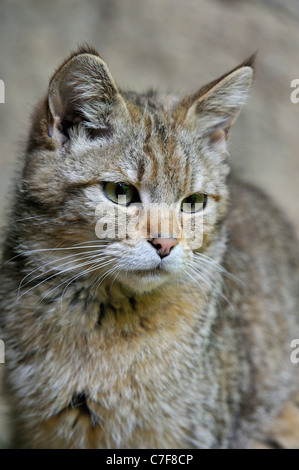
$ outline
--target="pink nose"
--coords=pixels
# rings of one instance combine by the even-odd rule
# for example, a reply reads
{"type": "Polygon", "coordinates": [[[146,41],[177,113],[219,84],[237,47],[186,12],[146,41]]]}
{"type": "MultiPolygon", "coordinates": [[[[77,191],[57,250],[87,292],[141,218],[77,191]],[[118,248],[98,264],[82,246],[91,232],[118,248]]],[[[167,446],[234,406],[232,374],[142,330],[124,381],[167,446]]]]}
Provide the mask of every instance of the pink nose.
{"type": "Polygon", "coordinates": [[[149,240],[150,242],[154,247],[157,251],[157,254],[162,258],[168,256],[172,248],[177,245],[177,239],[175,238],[155,238],[151,240],[149,240]]]}

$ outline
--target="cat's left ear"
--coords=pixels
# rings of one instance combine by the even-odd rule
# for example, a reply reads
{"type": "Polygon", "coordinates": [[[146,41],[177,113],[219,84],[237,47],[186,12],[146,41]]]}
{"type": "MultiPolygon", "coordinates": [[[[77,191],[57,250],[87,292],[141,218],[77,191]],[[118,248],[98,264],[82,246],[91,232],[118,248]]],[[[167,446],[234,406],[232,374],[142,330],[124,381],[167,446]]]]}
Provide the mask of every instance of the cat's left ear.
{"type": "Polygon", "coordinates": [[[254,71],[253,65],[255,54],[246,61],[228,73],[200,89],[195,95],[187,97],[182,103],[187,111],[183,120],[183,125],[191,129],[195,129],[199,137],[204,136],[209,137],[210,144],[216,150],[220,152],[225,152],[226,148],[226,140],[230,127],[236,119],[247,97],[249,89],[253,79],[254,71]]]}
{"type": "Polygon", "coordinates": [[[62,146],[72,139],[72,131],[79,125],[83,126],[88,135],[104,137],[111,133],[115,117],[128,116],[127,107],[106,64],[100,57],[96,51],[89,47],[83,47],[69,57],[54,74],[49,84],[48,101],[48,135],[62,146]]]}

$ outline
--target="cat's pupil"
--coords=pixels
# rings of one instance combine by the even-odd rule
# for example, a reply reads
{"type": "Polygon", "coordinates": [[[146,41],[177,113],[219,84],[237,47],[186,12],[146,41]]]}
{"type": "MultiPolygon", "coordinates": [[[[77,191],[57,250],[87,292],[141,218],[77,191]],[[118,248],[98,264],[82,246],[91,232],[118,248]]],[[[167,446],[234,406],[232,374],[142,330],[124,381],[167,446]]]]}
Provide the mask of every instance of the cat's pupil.
{"type": "Polygon", "coordinates": [[[128,186],[123,184],[119,184],[116,189],[116,196],[127,195],[129,192],[129,188],[128,186]]]}
{"type": "Polygon", "coordinates": [[[193,195],[187,198],[187,203],[188,201],[191,205],[195,205],[197,199],[195,195],[193,195]]]}
{"type": "Polygon", "coordinates": [[[206,205],[207,200],[207,196],[205,194],[199,193],[198,194],[194,194],[189,196],[182,201],[181,208],[182,211],[187,213],[196,212],[201,209],[204,209],[206,205]]]}
{"type": "Polygon", "coordinates": [[[127,205],[133,202],[139,202],[140,200],[139,195],[137,191],[134,186],[123,183],[116,183],[108,182],[104,184],[104,192],[107,198],[113,202],[119,204],[125,204],[127,205]],[[122,196],[122,200],[118,199],[122,196]]]}

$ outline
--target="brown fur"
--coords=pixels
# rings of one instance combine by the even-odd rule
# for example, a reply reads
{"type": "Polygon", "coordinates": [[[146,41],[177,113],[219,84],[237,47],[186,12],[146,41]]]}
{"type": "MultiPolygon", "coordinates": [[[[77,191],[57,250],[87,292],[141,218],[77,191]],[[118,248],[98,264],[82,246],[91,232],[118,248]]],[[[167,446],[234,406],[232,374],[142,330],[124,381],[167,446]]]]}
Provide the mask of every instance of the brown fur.
{"type": "Polygon", "coordinates": [[[5,261],[1,275],[1,334],[6,346],[6,381],[15,426],[13,446],[35,448],[231,448],[250,447],[258,436],[262,437],[271,421],[298,387],[298,377],[290,360],[289,342],[298,335],[298,247],[287,222],[262,192],[238,180],[230,171],[227,143],[229,130],[245,100],[253,75],[253,58],[182,100],[173,95],[125,93],[117,87],[106,65],[93,49],[86,47],[71,55],[56,71],[51,79],[47,99],[38,107],[34,116],[22,174],[16,189],[15,204],[5,245],[5,261]],[[138,220],[134,232],[121,239],[99,240],[95,234],[95,227],[106,206],[106,224],[113,222],[115,208],[127,221],[138,220]],[[150,230],[152,221],[159,220],[159,210],[163,214],[154,236],[163,240],[166,218],[173,212],[169,238],[176,236],[178,242],[167,257],[160,260],[152,243],[150,230]],[[105,193],[106,182],[133,184],[141,200],[119,208],[105,193]],[[180,211],[181,201],[196,193],[207,194],[207,204],[203,211],[192,215],[180,211]],[[193,223],[203,216],[203,242],[193,247],[182,227],[192,217],[193,223]],[[153,203],[157,204],[149,214],[145,210],[153,203]]]}

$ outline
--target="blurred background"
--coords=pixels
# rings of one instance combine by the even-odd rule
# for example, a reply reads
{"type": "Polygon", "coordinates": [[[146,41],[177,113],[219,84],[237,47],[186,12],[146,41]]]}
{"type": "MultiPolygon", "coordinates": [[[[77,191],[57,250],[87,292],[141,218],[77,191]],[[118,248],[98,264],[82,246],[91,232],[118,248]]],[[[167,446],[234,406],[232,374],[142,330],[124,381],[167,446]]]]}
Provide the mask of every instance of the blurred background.
{"type": "MultiPolygon", "coordinates": [[[[232,130],[231,156],[234,167],[247,180],[256,183],[270,193],[293,222],[299,235],[299,215],[298,211],[299,191],[299,104],[293,104],[290,99],[292,79],[299,78],[299,0],[63,0],[0,0],[0,78],[5,84],[5,103],[0,103],[0,223],[4,222],[5,209],[10,200],[9,193],[10,181],[17,163],[16,157],[22,153],[33,106],[46,92],[48,81],[55,68],[82,41],[88,42],[100,52],[120,87],[142,91],[150,87],[165,91],[175,91],[181,94],[194,91],[207,82],[216,78],[237,65],[258,49],[256,78],[248,103],[232,130]]],[[[5,442],[4,406],[0,400],[0,444],[5,442]]]]}

